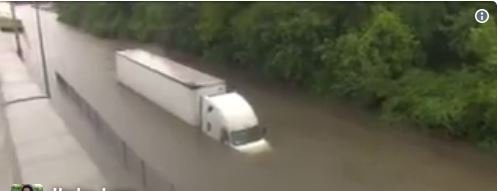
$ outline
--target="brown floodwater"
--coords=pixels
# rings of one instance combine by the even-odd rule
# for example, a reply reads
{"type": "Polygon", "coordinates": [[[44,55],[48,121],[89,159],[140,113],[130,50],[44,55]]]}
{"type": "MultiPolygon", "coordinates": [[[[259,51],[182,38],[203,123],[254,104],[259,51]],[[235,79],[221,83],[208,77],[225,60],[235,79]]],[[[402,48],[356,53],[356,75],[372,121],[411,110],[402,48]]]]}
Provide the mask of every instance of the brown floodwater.
{"type": "MultiPolygon", "coordinates": [[[[371,115],[340,101],[328,101],[303,94],[296,90],[239,70],[228,69],[220,65],[207,64],[201,60],[172,51],[165,51],[153,45],[97,38],[74,28],[58,22],[54,13],[42,11],[41,13],[47,59],[54,105],[60,111],[65,111],[67,99],[55,80],[54,70],[58,71],[75,90],[102,118],[119,139],[125,142],[130,149],[165,181],[174,184],[175,190],[197,191],[304,190],[308,191],[337,190],[350,191],[379,190],[398,190],[409,191],[434,190],[441,191],[496,190],[496,158],[494,154],[481,152],[467,144],[430,136],[405,128],[388,127],[371,115]],[[192,127],[116,82],[114,67],[114,52],[121,48],[142,48],[171,57],[186,64],[224,79],[252,104],[263,126],[269,129],[268,139],[272,147],[272,152],[256,155],[246,155],[235,151],[203,135],[196,127],[192,127]]],[[[22,19],[26,29],[25,48],[28,53],[28,62],[39,82],[42,82],[39,59],[34,10],[29,6],[20,6],[17,15],[22,19]]],[[[106,142],[91,141],[90,136],[76,135],[91,155],[109,175],[123,174],[121,181],[127,181],[131,176],[125,175],[127,170],[118,166],[104,168],[111,162],[102,158],[120,159],[119,154],[103,153],[99,150],[106,142]]],[[[82,131],[75,130],[74,134],[86,134],[82,131]]]]}

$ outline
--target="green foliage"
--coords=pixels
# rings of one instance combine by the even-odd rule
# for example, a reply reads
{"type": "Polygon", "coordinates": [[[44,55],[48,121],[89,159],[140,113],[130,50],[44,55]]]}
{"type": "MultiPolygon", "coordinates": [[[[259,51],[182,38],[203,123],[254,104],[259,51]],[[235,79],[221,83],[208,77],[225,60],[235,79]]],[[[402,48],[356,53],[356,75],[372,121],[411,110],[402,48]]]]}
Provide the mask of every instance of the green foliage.
{"type": "Polygon", "coordinates": [[[322,42],[322,37],[330,23],[330,19],[313,10],[312,7],[303,8],[300,4],[294,4],[286,6],[280,6],[276,3],[255,4],[239,15],[234,21],[235,24],[234,37],[238,37],[236,41],[244,46],[236,54],[240,56],[239,60],[249,62],[246,64],[257,63],[265,63],[260,66],[264,72],[290,82],[302,82],[310,77],[311,73],[318,62],[318,55],[314,53],[313,48],[322,42]],[[256,58],[250,58],[254,55],[260,55],[256,58]]]}
{"type": "Polygon", "coordinates": [[[494,74],[496,74],[496,45],[497,41],[496,36],[497,33],[496,28],[496,24],[494,19],[490,18],[489,22],[469,29],[469,34],[465,40],[465,44],[462,48],[466,56],[473,58],[472,63],[477,65],[480,71],[488,73],[484,76],[495,78],[494,74]]]}
{"type": "Polygon", "coordinates": [[[19,190],[23,187],[22,186],[21,184],[13,184],[11,187],[11,191],[21,191],[19,190]]]}
{"type": "Polygon", "coordinates": [[[203,45],[203,53],[206,58],[219,62],[228,63],[236,60],[234,55],[238,49],[237,45],[235,41],[236,37],[232,37],[232,29],[233,27],[231,23],[234,16],[244,9],[249,3],[221,2],[206,2],[201,5],[200,11],[201,15],[197,27],[198,32],[203,45]]]}
{"type": "Polygon", "coordinates": [[[61,15],[69,15],[66,17],[59,17],[59,20],[82,28],[97,35],[105,37],[117,37],[126,34],[127,30],[128,13],[131,7],[130,3],[102,2],[88,2],[86,3],[64,3],[58,4],[57,9],[61,15]]]}
{"type": "Polygon", "coordinates": [[[65,16],[58,17],[59,20],[68,23],[72,25],[76,25],[76,26],[80,24],[80,19],[79,15],[84,11],[81,8],[82,4],[78,2],[75,3],[61,2],[56,4],[56,9],[59,14],[65,16]]]}
{"type": "Polygon", "coordinates": [[[487,144],[496,140],[493,135],[496,134],[496,108],[489,107],[496,104],[496,82],[481,79],[481,75],[467,70],[455,71],[450,71],[446,75],[442,75],[429,71],[415,70],[411,70],[397,82],[397,88],[384,103],[382,106],[385,115],[392,119],[410,121],[421,126],[440,129],[447,130],[448,134],[457,137],[466,137],[480,143],[487,144]]]}
{"type": "Polygon", "coordinates": [[[486,24],[477,24],[472,17],[476,8],[486,8],[492,15],[496,15],[496,5],[491,2],[288,2],[132,2],[125,3],[107,2],[88,2],[56,3],[60,21],[85,29],[100,36],[109,37],[129,38],[147,42],[153,42],[203,56],[208,59],[234,66],[252,69],[285,82],[299,85],[324,95],[339,95],[366,102],[378,108],[387,119],[404,121],[432,129],[438,129],[452,136],[476,142],[482,147],[496,148],[496,21],[493,17],[486,24]]]}
{"type": "Polygon", "coordinates": [[[142,2],[135,4],[132,9],[133,13],[128,22],[129,32],[129,36],[138,40],[147,42],[156,40],[156,39],[160,38],[160,33],[166,30],[166,25],[163,25],[164,19],[169,11],[170,6],[161,6],[160,7],[161,3],[151,2],[142,2]],[[151,6],[152,3],[155,6],[151,6]]]}
{"type": "MultiPolygon", "coordinates": [[[[21,191],[21,188],[24,186],[21,184],[12,184],[11,189],[11,191],[21,191]]],[[[32,186],[34,191],[43,191],[43,186],[40,184],[34,184],[30,185],[32,186]]]]}
{"type": "Polygon", "coordinates": [[[278,42],[277,22],[284,18],[291,16],[295,10],[296,4],[290,4],[287,6],[281,6],[277,3],[269,2],[264,3],[260,3],[252,4],[241,12],[232,20],[234,41],[240,48],[234,55],[236,60],[240,61],[242,65],[250,66],[255,65],[261,69],[266,68],[272,58],[272,50],[278,42]]]}
{"type": "Polygon", "coordinates": [[[393,87],[392,82],[402,76],[403,72],[414,65],[417,52],[418,42],[414,38],[407,26],[403,24],[395,14],[381,7],[374,7],[377,9],[369,23],[358,31],[347,33],[341,36],[335,41],[328,41],[321,48],[324,69],[319,72],[316,76],[318,82],[315,89],[323,93],[335,93],[342,95],[365,98],[368,100],[387,97],[393,87]]]}
{"type": "Polygon", "coordinates": [[[400,17],[403,23],[409,24],[408,26],[420,43],[421,48],[425,50],[424,52],[417,56],[417,62],[426,63],[425,67],[438,68],[442,68],[447,67],[447,65],[455,64],[454,60],[444,56],[452,53],[448,51],[447,45],[445,42],[447,39],[440,26],[446,18],[449,11],[446,2],[433,2],[428,7],[426,2],[397,2],[395,3],[388,3],[387,6],[400,17]]]}

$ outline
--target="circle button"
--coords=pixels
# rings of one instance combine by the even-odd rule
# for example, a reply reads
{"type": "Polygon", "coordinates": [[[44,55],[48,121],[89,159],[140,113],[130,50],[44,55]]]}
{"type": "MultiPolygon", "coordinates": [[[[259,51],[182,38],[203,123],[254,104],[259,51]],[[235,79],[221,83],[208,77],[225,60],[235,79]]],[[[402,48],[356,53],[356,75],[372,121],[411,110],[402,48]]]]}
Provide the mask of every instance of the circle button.
{"type": "Polygon", "coordinates": [[[476,21],[479,23],[485,23],[489,20],[489,16],[490,16],[487,10],[483,9],[480,9],[476,11],[474,16],[476,21]]]}

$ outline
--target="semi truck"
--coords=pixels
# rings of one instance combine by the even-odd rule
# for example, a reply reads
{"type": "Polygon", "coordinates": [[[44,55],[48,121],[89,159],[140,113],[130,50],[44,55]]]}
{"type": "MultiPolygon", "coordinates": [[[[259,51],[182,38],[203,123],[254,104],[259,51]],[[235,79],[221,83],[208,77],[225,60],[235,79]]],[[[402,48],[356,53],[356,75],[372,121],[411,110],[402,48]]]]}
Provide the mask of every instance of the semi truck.
{"type": "Polygon", "coordinates": [[[269,145],[264,136],[267,130],[260,126],[258,119],[252,107],[243,96],[236,92],[228,92],[225,81],[221,79],[186,66],[168,58],[150,53],[141,49],[128,49],[116,51],[116,70],[118,82],[141,95],[191,126],[198,128],[208,136],[241,152],[252,152],[269,149],[269,145]]]}

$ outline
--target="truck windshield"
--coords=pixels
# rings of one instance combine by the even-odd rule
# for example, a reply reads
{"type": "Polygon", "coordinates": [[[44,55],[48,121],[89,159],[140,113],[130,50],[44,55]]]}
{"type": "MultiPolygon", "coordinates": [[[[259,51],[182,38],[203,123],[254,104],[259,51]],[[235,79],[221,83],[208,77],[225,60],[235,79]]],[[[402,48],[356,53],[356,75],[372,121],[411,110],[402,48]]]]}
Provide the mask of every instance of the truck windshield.
{"type": "Polygon", "coordinates": [[[259,140],[264,137],[264,132],[262,128],[258,126],[254,126],[256,127],[253,127],[241,130],[236,131],[232,131],[230,134],[230,140],[232,144],[236,146],[245,144],[259,140]]]}

